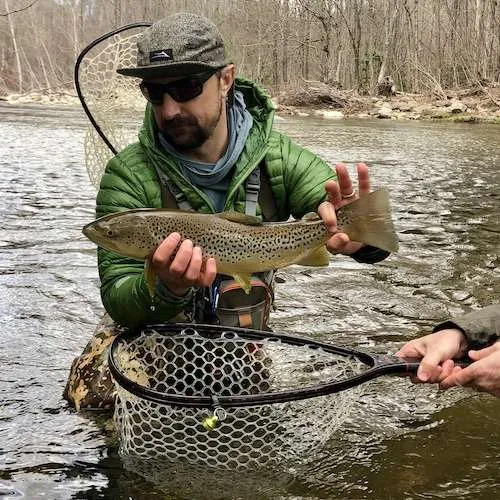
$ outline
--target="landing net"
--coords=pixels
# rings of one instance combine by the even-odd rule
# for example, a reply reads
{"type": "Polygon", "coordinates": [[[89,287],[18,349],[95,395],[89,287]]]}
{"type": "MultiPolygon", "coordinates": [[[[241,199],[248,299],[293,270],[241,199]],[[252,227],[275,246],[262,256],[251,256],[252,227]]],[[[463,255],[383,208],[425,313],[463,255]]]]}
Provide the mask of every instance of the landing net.
{"type": "Polygon", "coordinates": [[[136,39],[147,24],[141,23],[122,27],[99,38],[82,51],[75,66],[75,82],[81,103],[90,120],[85,136],[84,147],[87,172],[93,185],[98,187],[107,163],[115,154],[126,146],[137,141],[138,132],[142,124],[146,101],[138,88],[139,79],[120,75],[115,71],[122,67],[131,67],[136,65],[136,39]]]}
{"type": "Polygon", "coordinates": [[[234,470],[253,469],[274,464],[296,464],[320,449],[345,420],[361,389],[357,387],[334,394],[318,397],[316,389],[333,380],[345,379],[365,369],[366,365],[354,357],[326,351],[310,340],[296,337],[279,338],[268,332],[203,325],[162,325],[147,328],[138,335],[117,337],[110,350],[110,366],[117,385],[117,399],[115,407],[115,421],[122,457],[160,460],[234,470]]]}

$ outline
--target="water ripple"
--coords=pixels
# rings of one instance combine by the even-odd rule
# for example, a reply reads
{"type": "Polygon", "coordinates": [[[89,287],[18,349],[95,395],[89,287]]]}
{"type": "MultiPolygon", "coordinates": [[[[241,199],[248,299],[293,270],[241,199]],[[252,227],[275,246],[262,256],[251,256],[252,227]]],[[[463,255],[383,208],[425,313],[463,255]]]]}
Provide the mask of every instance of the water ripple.
{"type": "MultiPolygon", "coordinates": [[[[80,110],[0,106],[0,136],[9,139],[0,144],[2,237],[0,241],[0,362],[2,366],[0,420],[0,491],[20,491],[28,498],[164,498],[162,491],[121,467],[103,417],[72,412],[61,397],[70,363],[86,343],[101,313],[95,247],[80,234],[82,226],[93,218],[95,192],[86,175],[83,154],[84,119],[80,110]]],[[[278,125],[298,142],[323,155],[330,163],[365,161],[371,165],[373,187],[388,186],[402,250],[377,266],[361,265],[344,256],[334,256],[328,269],[287,268],[279,273],[273,328],[380,353],[394,352],[405,341],[429,330],[438,320],[491,302],[499,293],[499,205],[500,147],[496,127],[385,121],[326,121],[287,118],[278,125]]],[[[493,498],[500,484],[499,462],[494,431],[499,426],[496,401],[463,391],[438,392],[434,387],[413,386],[404,378],[386,377],[366,385],[346,424],[335,434],[321,456],[300,468],[279,499],[493,498]]]]}

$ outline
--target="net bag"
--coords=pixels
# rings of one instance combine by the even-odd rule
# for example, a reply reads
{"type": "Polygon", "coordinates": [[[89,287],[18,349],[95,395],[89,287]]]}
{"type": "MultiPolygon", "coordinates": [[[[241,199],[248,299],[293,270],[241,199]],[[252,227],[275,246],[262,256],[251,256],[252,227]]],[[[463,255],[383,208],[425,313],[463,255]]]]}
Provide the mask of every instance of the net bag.
{"type": "Polygon", "coordinates": [[[97,188],[108,161],[127,145],[137,141],[137,136],[142,124],[146,102],[138,86],[140,79],[117,74],[117,68],[135,66],[137,57],[137,38],[149,23],[135,23],[117,29],[95,40],[81,52],[75,65],[75,81],[77,93],[83,108],[90,121],[85,135],[84,144],[86,167],[91,182],[97,188]]]}
{"type": "Polygon", "coordinates": [[[359,394],[359,387],[328,395],[326,382],[346,377],[360,370],[361,361],[333,347],[307,339],[254,330],[208,325],[167,324],[149,327],[137,334],[122,334],[115,339],[109,351],[109,365],[118,390],[114,418],[119,441],[119,452],[122,457],[209,466],[229,470],[254,469],[275,464],[296,464],[323,446],[345,419],[359,394]]]}

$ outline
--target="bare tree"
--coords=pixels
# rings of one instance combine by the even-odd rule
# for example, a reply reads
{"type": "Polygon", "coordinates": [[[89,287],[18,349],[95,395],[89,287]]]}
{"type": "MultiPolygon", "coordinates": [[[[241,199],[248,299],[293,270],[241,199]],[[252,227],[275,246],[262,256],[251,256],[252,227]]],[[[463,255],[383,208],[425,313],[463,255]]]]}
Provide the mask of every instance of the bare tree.
{"type": "Polygon", "coordinates": [[[241,74],[267,86],[297,85],[306,80],[315,80],[372,93],[391,75],[400,91],[446,94],[448,88],[474,85],[483,89],[490,82],[500,82],[500,0],[66,0],[3,0],[0,15],[0,88],[2,92],[28,90],[37,86],[55,87],[71,80],[75,60],[82,48],[99,36],[121,25],[138,21],[152,21],[172,12],[183,10],[205,14],[219,26],[226,39],[230,58],[236,62],[241,74]],[[36,52],[32,50],[34,39],[38,48],[36,52]]]}
{"type": "Polygon", "coordinates": [[[10,12],[9,0],[4,0],[6,15],[12,40],[12,44],[14,49],[14,54],[17,70],[17,81],[18,85],[17,88],[20,93],[23,89],[23,72],[22,72],[20,56],[16,36],[14,25],[13,15],[15,11],[10,12]]]}

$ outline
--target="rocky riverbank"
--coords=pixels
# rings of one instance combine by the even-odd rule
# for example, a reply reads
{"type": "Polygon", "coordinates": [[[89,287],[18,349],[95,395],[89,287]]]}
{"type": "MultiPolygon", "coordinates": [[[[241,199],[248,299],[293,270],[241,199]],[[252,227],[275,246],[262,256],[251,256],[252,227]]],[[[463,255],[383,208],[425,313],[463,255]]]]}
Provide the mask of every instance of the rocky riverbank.
{"type": "Polygon", "coordinates": [[[323,85],[315,87],[311,86],[304,89],[282,92],[273,97],[279,113],[306,116],[316,115],[327,119],[336,119],[345,117],[422,120],[448,120],[460,122],[495,123],[500,124],[500,85],[493,85],[447,92],[443,92],[439,95],[422,95],[397,92],[392,95],[384,97],[362,96],[349,91],[344,91],[323,85]]]}
{"type": "MultiPolygon", "coordinates": [[[[448,120],[460,122],[500,124],[500,84],[443,92],[439,95],[422,95],[397,92],[393,95],[385,97],[362,96],[352,91],[346,91],[320,84],[302,88],[270,93],[276,106],[278,115],[315,116],[327,119],[340,119],[346,117],[412,120],[448,120]]],[[[0,97],[0,101],[16,105],[27,104],[74,106],[81,105],[75,93],[69,92],[12,94],[0,97]]]]}

